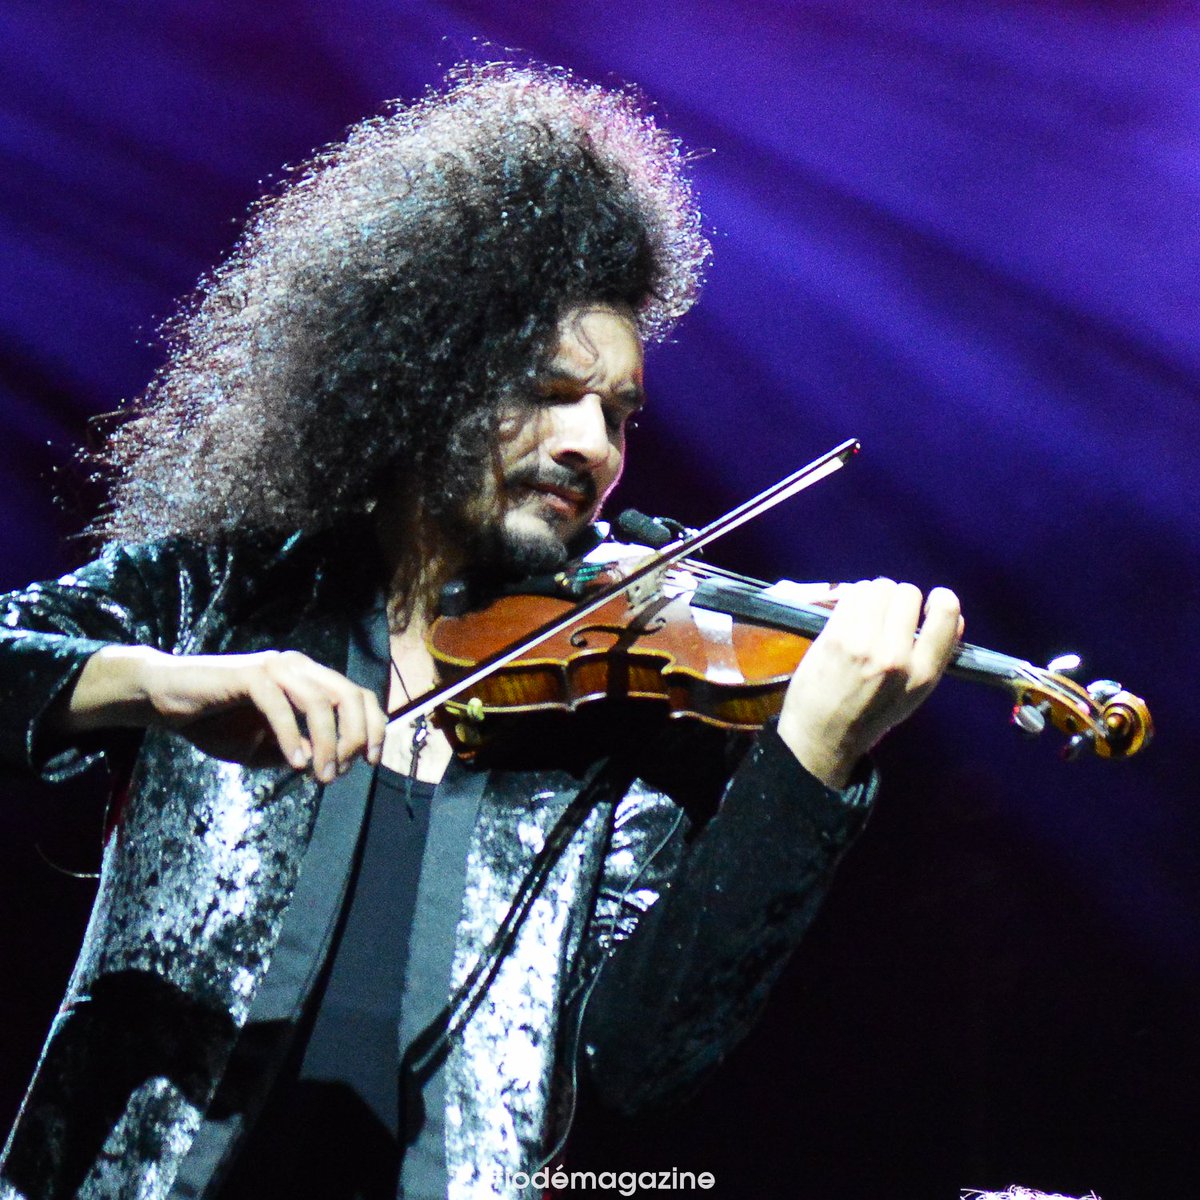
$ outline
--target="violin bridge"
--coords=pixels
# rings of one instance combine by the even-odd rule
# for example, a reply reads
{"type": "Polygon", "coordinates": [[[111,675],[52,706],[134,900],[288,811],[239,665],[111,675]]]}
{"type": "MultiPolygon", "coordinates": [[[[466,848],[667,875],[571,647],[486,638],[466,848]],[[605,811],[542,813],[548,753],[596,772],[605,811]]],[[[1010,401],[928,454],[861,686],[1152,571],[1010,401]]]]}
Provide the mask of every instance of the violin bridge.
{"type": "Polygon", "coordinates": [[[662,593],[662,586],[666,571],[665,567],[659,570],[654,571],[630,585],[626,592],[627,597],[631,606],[636,609],[641,607],[660,597],[662,593]]]}

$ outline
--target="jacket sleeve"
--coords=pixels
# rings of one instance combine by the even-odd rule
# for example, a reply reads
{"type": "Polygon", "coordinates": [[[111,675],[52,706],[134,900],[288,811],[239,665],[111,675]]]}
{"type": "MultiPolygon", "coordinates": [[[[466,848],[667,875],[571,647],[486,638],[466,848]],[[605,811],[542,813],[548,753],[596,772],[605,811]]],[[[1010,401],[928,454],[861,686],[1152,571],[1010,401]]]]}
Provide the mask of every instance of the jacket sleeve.
{"type": "Polygon", "coordinates": [[[114,547],[75,572],[0,597],[0,762],[5,768],[35,773],[52,782],[66,778],[88,767],[101,751],[90,738],[85,746],[51,745],[45,730],[47,714],[66,695],[92,654],[109,644],[145,645],[176,652],[210,599],[223,557],[222,552],[175,541],[128,547],[114,547]]]}
{"type": "Polygon", "coordinates": [[[582,1046],[593,1079],[606,1101],[627,1112],[685,1094],[749,1029],[767,999],[768,992],[817,911],[838,862],[866,820],[878,783],[870,767],[842,793],[826,788],[801,766],[771,725],[764,730],[730,782],[717,813],[694,836],[678,813],[665,836],[648,800],[619,806],[593,932],[593,952],[601,961],[584,1014],[582,1046]],[[639,842],[653,859],[648,860],[632,850],[639,842]]]}

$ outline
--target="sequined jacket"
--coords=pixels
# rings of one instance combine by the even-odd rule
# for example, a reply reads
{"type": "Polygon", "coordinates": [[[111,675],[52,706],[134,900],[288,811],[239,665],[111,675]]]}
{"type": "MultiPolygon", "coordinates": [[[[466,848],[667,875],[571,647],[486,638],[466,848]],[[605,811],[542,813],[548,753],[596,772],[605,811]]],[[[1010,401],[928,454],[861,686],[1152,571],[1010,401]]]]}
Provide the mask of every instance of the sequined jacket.
{"type": "MultiPolygon", "coordinates": [[[[629,754],[548,753],[543,737],[541,762],[511,761],[476,770],[478,805],[455,944],[452,995],[440,1039],[450,1054],[445,1074],[446,1150],[452,1200],[515,1195],[506,1179],[537,1164],[556,1144],[568,1119],[577,1063],[586,1062],[602,1092],[627,1110],[687,1086],[744,1033],[823,895],[833,866],[865,818],[873,781],[844,794],[830,793],[804,772],[772,731],[764,732],[736,770],[712,819],[704,790],[724,768],[688,744],[673,721],[661,731],[662,750],[637,759],[680,771],[632,769],[629,754]]],[[[96,901],[75,970],[0,1166],[0,1200],[203,1196],[235,1147],[322,962],[340,907],[369,784],[365,763],[326,788],[282,768],[252,769],[208,757],[171,732],[152,727],[141,739],[121,819],[107,842],[96,901]],[[333,865],[335,887],[312,888],[295,907],[317,932],[312,953],[272,997],[258,993],[305,872],[320,856],[333,865]]],[[[71,777],[111,744],[53,745],[46,715],[69,691],[88,656],[108,643],[143,644],[181,655],[295,648],[382,691],[387,672],[369,646],[381,636],[377,581],[350,538],[329,537],[213,547],[178,541],[113,549],[79,571],[0,600],[0,757],[54,781],[71,777]]]]}

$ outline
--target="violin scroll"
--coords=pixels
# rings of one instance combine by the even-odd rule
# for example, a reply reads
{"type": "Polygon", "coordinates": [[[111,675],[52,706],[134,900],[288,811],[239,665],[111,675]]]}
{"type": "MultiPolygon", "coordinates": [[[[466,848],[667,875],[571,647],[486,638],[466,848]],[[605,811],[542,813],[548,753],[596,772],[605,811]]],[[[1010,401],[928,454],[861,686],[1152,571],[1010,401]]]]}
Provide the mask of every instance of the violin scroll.
{"type": "Polygon", "coordinates": [[[1085,687],[1061,673],[1029,668],[1015,684],[1017,695],[1012,715],[1013,723],[1024,732],[1033,735],[1040,733],[1048,722],[1069,736],[1061,752],[1065,760],[1073,761],[1089,748],[1102,758],[1129,758],[1146,746],[1153,736],[1153,723],[1145,701],[1111,680],[1097,680],[1085,687]]]}

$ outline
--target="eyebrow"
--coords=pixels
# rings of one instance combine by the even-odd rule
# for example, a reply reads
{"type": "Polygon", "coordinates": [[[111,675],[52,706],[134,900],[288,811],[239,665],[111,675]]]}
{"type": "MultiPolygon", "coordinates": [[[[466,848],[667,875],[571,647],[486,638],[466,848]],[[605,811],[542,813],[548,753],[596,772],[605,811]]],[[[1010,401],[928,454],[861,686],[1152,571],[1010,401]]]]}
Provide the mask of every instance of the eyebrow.
{"type": "MultiPolygon", "coordinates": [[[[537,383],[541,385],[560,383],[578,386],[586,382],[581,376],[562,367],[548,366],[538,374],[537,383]]],[[[612,393],[613,398],[632,408],[644,407],[646,400],[645,388],[632,382],[619,388],[612,393]]]]}

